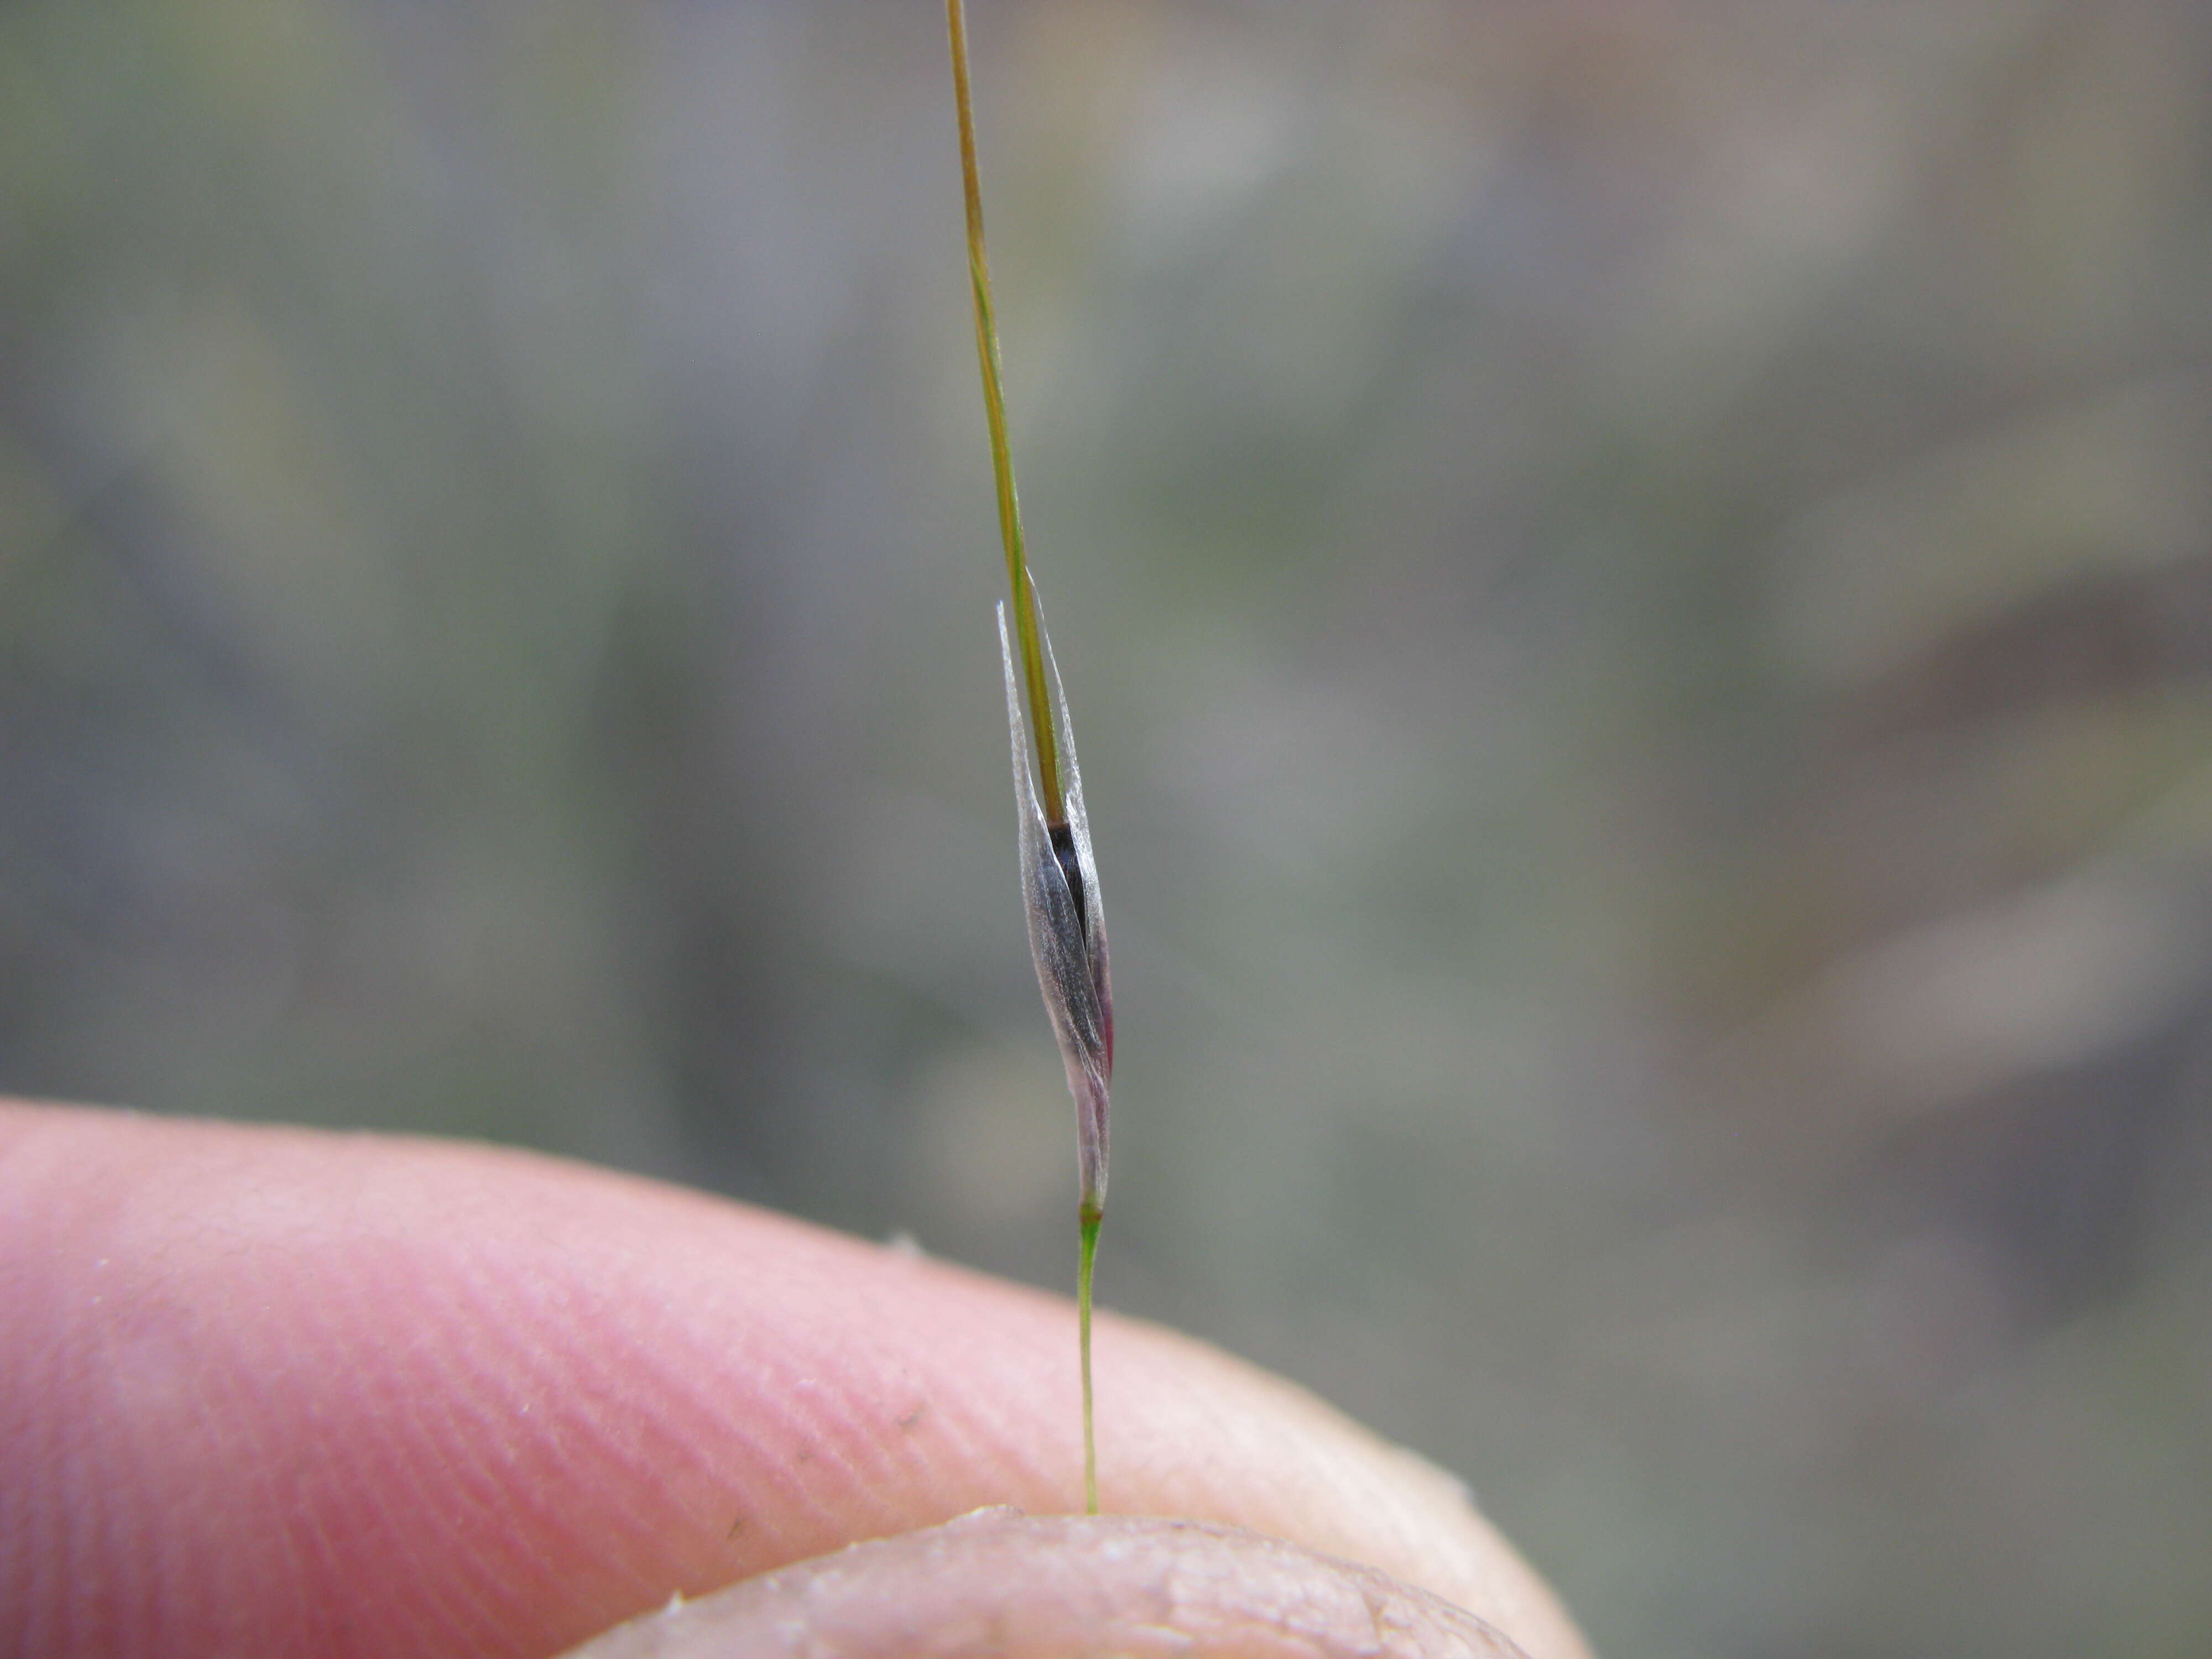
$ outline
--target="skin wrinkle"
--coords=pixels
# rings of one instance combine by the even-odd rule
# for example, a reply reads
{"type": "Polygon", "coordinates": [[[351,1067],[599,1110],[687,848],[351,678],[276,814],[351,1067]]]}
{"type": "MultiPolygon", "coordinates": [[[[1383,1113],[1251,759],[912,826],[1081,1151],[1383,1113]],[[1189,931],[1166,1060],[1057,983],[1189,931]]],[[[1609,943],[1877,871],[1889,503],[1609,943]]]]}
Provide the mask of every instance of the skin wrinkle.
{"type": "Polygon", "coordinates": [[[927,1430],[932,1445],[924,1449],[919,1474],[923,1477],[925,1489],[939,1488],[946,1484],[938,1478],[939,1472],[978,1468],[984,1462],[977,1440],[965,1430],[966,1418],[961,1413],[933,1410],[927,1419],[927,1430]]]}
{"type": "MultiPolygon", "coordinates": [[[[543,1548],[546,1592],[556,1589],[559,1570],[551,1545],[562,1554],[594,1559],[610,1583],[643,1600],[665,1594],[671,1564],[660,1556],[656,1544],[671,1530],[672,1476],[690,1467],[691,1449],[708,1425],[713,1408],[705,1388],[690,1386],[684,1366],[672,1368],[672,1378],[682,1383],[658,1409],[644,1413],[625,1401],[623,1379],[629,1352],[611,1350],[589,1357],[572,1419],[555,1405],[548,1424],[564,1458],[587,1463],[600,1460],[626,1477],[609,1481],[612,1503],[592,1513],[556,1508],[548,1496],[548,1547],[543,1548]]],[[[505,1376],[535,1357],[539,1346],[531,1340],[518,1346],[512,1334],[520,1325],[505,1328],[506,1346],[487,1369],[505,1376]]],[[[674,1564],[678,1581],[693,1588],[713,1581],[696,1559],[696,1545],[674,1564]]],[[[544,1448],[545,1430],[534,1421],[528,1431],[544,1448]]],[[[510,1421],[518,1426],[526,1420],[519,1412],[510,1421]]],[[[694,1525],[702,1530],[707,1518],[701,1514],[694,1525]]],[[[753,1436],[747,1443],[757,1449],[761,1437],[753,1436]]]]}
{"type": "MultiPolygon", "coordinates": [[[[327,1390],[303,1387],[342,1346],[343,1332],[365,1293],[361,1267],[331,1253],[326,1244],[309,1243],[294,1258],[295,1267],[313,1259],[331,1294],[302,1303],[277,1294],[258,1310],[261,1322],[284,1323],[295,1334],[273,1364],[258,1359],[250,1345],[243,1345],[223,1369],[240,1381],[241,1401],[231,1414],[242,1428],[232,1455],[237,1467],[283,1472],[289,1479],[248,1487],[242,1523],[266,1532],[289,1547],[279,1578],[294,1607],[289,1621],[304,1644],[339,1640],[365,1589],[347,1588],[341,1567],[373,1514],[346,1500],[355,1468],[379,1463],[392,1437],[389,1425],[406,1396],[382,1387],[377,1372],[349,1364],[342,1388],[327,1390]],[[304,1559],[296,1550],[298,1533],[310,1528],[322,1542],[314,1557],[304,1559]],[[318,1596],[314,1586],[331,1587],[318,1596]]],[[[411,1364],[414,1343],[395,1343],[392,1358],[397,1364],[411,1364]]],[[[395,1465],[406,1479],[404,1460],[395,1465]]]]}
{"type": "MultiPolygon", "coordinates": [[[[495,1583],[453,1583],[427,1608],[420,1621],[426,1632],[451,1626],[465,1633],[469,1649],[489,1646],[536,1583],[547,1585],[554,1575],[543,1547],[526,1547],[520,1551],[510,1542],[502,1553],[502,1576],[495,1583]]],[[[405,1525],[410,1512],[429,1512],[433,1504],[463,1515],[493,1510],[513,1486],[492,1477],[477,1437],[465,1430],[456,1438],[472,1450],[454,1461],[442,1482],[425,1480],[412,1483],[418,1499],[412,1505],[392,1505],[386,1521],[398,1546],[427,1569],[437,1552],[457,1544],[446,1528],[410,1534],[405,1525]]],[[[448,1421],[458,1426],[481,1418],[477,1412],[450,1413],[448,1421]]],[[[514,1536],[529,1537],[529,1531],[518,1516],[514,1536]]]]}
{"type": "MultiPolygon", "coordinates": [[[[649,1463],[651,1450],[631,1445],[621,1415],[600,1408],[619,1391],[619,1364],[596,1350],[560,1357],[533,1334],[580,1311],[558,1278],[520,1273],[504,1289],[489,1263],[477,1262],[422,1333],[425,1349],[434,1354],[440,1345],[469,1362],[458,1373],[423,1378],[419,1392],[449,1402],[444,1431],[431,1429],[431,1438],[467,1448],[449,1472],[467,1508],[489,1518],[510,1510],[507,1538],[527,1541],[518,1555],[510,1540],[508,1571],[492,1590],[464,1604],[489,1627],[526,1607],[532,1599],[558,1589],[565,1544],[583,1540],[552,1497],[520,1475],[530,1468],[532,1446],[582,1460],[611,1456],[633,1468],[649,1463]],[[521,1400],[550,1395],[552,1375],[563,1358],[572,1373],[566,1384],[575,1410],[548,1418],[521,1410],[521,1400]],[[466,1342],[436,1331],[473,1333],[466,1342]]],[[[641,1589],[650,1572],[625,1567],[614,1541],[649,1533],[658,1516],[651,1497],[630,1484],[618,1485],[611,1512],[596,1516],[597,1571],[641,1589]]]]}
{"type": "MultiPolygon", "coordinates": [[[[1215,1630],[1227,1622],[1218,1609],[1224,1604],[1235,1606],[1250,1589],[1231,1576],[1226,1564],[1213,1557],[1178,1554],[1171,1559],[1165,1571],[1166,1610],[1161,1622],[1168,1626],[1215,1630]]],[[[1325,1615],[1321,1608],[1309,1607],[1294,1594],[1279,1607],[1277,1634],[1317,1653],[1327,1651],[1325,1615]]]]}
{"type": "Polygon", "coordinates": [[[881,1492],[890,1472],[883,1456],[868,1455],[872,1437],[823,1386],[818,1378],[810,1376],[799,1384],[795,1397],[806,1403],[803,1433],[793,1462],[826,1466],[817,1474],[834,1472],[843,1476],[846,1486],[862,1491],[881,1492]]]}
{"type": "MultiPolygon", "coordinates": [[[[848,1442],[866,1447],[847,1413],[828,1405],[802,1364],[796,1372],[770,1355],[750,1379],[764,1398],[774,1401],[774,1415],[748,1437],[767,1469],[767,1480],[753,1481],[739,1502],[755,1516],[763,1508],[763,1486],[772,1489],[782,1506],[807,1516],[811,1525],[783,1528],[804,1551],[815,1535],[833,1530],[833,1516],[812,1495],[824,1474],[840,1474],[847,1486],[861,1490],[879,1490],[890,1471],[848,1449],[848,1442]]],[[[656,1462],[663,1468],[692,1459],[692,1447],[714,1431],[712,1413],[703,1397],[693,1395],[701,1404],[697,1432],[671,1416],[654,1426],[655,1436],[671,1443],[656,1462]]],[[[702,1529],[712,1520],[715,1540],[725,1545],[730,1541],[726,1518],[702,1516],[702,1529]]],[[[716,1581],[704,1576],[689,1589],[702,1588],[716,1581]]]]}
{"type": "MultiPolygon", "coordinates": [[[[321,1506],[287,1501],[300,1495],[300,1465],[316,1455],[314,1439],[311,1435],[260,1461],[247,1488],[264,1512],[280,1522],[273,1529],[279,1558],[270,1577],[271,1598],[283,1604],[282,1618],[304,1631],[313,1632],[319,1623],[328,1624],[329,1608],[305,1599],[305,1585],[327,1581],[325,1574],[311,1574],[305,1570],[307,1553],[303,1547],[302,1528],[320,1533],[325,1522],[321,1506]]],[[[230,1398],[210,1397],[201,1403],[203,1416],[217,1419],[225,1413],[250,1415],[261,1382],[241,1366],[229,1374],[216,1373],[216,1388],[225,1389],[230,1398]]]]}
{"type": "Polygon", "coordinates": [[[507,1344],[508,1366],[483,1376],[473,1408],[466,1415],[477,1443],[484,1448],[478,1471],[484,1479],[484,1502],[514,1506],[517,1536],[532,1540],[527,1564],[539,1578],[550,1578],[556,1570],[547,1557],[545,1540],[559,1531],[559,1516],[531,1485],[516,1480],[516,1471],[526,1464],[526,1450],[520,1438],[532,1431],[533,1401],[544,1391],[538,1374],[546,1357],[541,1345],[525,1340],[507,1344]]]}
{"type": "MultiPolygon", "coordinates": [[[[143,1498],[114,1518],[114,1533],[126,1542],[108,1559],[128,1560],[134,1535],[144,1536],[149,1520],[177,1504],[191,1502],[197,1469],[175,1467],[176,1448],[221,1448],[229,1438],[225,1426],[247,1396],[241,1379],[223,1367],[197,1367],[192,1352],[209,1340],[205,1318],[186,1284],[166,1276],[142,1294],[126,1298],[129,1313],[116,1328],[88,1344],[96,1355],[91,1368],[107,1419],[124,1427],[115,1443],[128,1452],[131,1474],[124,1484],[143,1489],[143,1498]]],[[[190,1571],[154,1540],[156,1569],[138,1599],[142,1606],[198,1595],[190,1571]]],[[[199,1598],[196,1611],[204,1626],[220,1638],[227,1637],[220,1611],[199,1598]]],[[[268,1469],[240,1460],[247,1481],[265,1487],[268,1469]]],[[[198,1468],[217,1461],[203,1450],[198,1468]]],[[[141,1621],[125,1617],[122,1627],[132,1630],[141,1621]]]]}
{"type": "MultiPolygon", "coordinates": [[[[404,1370],[383,1382],[365,1419],[368,1431],[395,1445],[397,1468],[410,1470],[403,1446],[414,1436],[459,1449],[440,1467],[411,1469],[403,1491],[376,1517],[380,1531],[402,1559],[416,1564],[425,1583],[439,1583],[434,1569],[445,1551],[467,1547],[471,1517],[500,1527],[504,1571],[497,1577],[473,1584],[456,1583],[430,1603],[421,1622],[429,1631],[448,1621],[478,1634],[487,1650],[496,1646],[498,1631],[528,1615],[532,1602],[560,1592],[573,1571],[561,1558],[582,1553],[568,1545],[584,1542],[551,1492],[518,1475],[530,1462],[517,1435],[543,1431],[521,1412],[501,1409],[516,1391],[544,1394],[550,1385],[533,1379],[540,1363],[553,1357],[514,1310],[532,1310],[530,1296],[503,1302],[489,1273],[477,1262],[428,1299],[417,1295],[404,1370]],[[422,1515],[438,1518],[429,1528],[409,1519],[422,1515]]],[[[594,1531],[602,1553],[609,1540],[648,1529],[655,1518],[641,1493],[594,1531]]],[[[602,1358],[590,1352],[575,1358],[580,1402],[605,1392],[602,1358]]],[[[568,1450],[586,1456],[599,1433],[587,1414],[556,1429],[568,1450]]],[[[386,1262],[380,1275],[396,1291],[422,1278],[404,1256],[386,1262]]],[[[585,1556],[595,1574],[605,1574],[618,1564],[603,1554],[585,1556]]]]}
{"type": "MultiPolygon", "coordinates": [[[[337,1570],[354,1550],[382,1547],[394,1557],[396,1573],[431,1565],[447,1547],[453,1504],[451,1486],[465,1467],[465,1453],[435,1470],[416,1464],[404,1449],[417,1433],[468,1446],[468,1436],[453,1431],[467,1413],[465,1395],[441,1393],[432,1382],[435,1334],[448,1322],[448,1286],[421,1284],[367,1251],[336,1261],[333,1279],[347,1294],[301,1312],[307,1339],[296,1351],[302,1364],[319,1360],[339,1370],[345,1386],[331,1392],[312,1427],[332,1447],[330,1473],[341,1523],[331,1534],[343,1543],[331,1563],[337,1570]],[[383,1355],[356,1354],[345,1332],[353,1308],[372,1303],[387,1287],[407,1294],[411,1316],[401,1338],[383,1355]],[[366,1501],[349,1504],[343,1495],[362,1468],[384,1471],[380,1482],[368,1486],[366,1501]]],[[[433,1598],[428,1614],[469,1630],[479,1621],[475,1595],[441,1595],[433,1598]]],[[[327,1580],[333,1598],[350,1601],[342,1570],[327,1580]]]]}
{"type": "MultiPolygon", "coordinates": [[[[97,1560],[119,1559],[112,1553],[88,1549],[86,1535],[113,1526],[113,1516],[70,1510],[50,1497],[42,1503],[40,1495],[65,1492],[72,1470],[86,1460],[72,1455],[65,1430],[58,1425],[38,1438],[37,1454],[26,1460],[22,1500],[0,1511],[9,1522],[3,1530],[11,1559],[29,1563],[23,1604],[33,1609],[33,1638],[26,1651],[40,1651],[46,1642],[57,1647],[69,1637],[73,1623],[88,1611],[69,1600],[65,1587],[98,1583],[97,1560]],[[38,1565],[44,1553],[29,1540],[57,1531],[62,1540],[43,1573],[38,1565]],[[52,1510],[62,1508],[58,1527],[53,1524],[52,1510]],[[42,1621],[35,1614],[50,1607],[52,1613],[42,1621]],[[39,1525],[43,1510],[47,1525],[39,1525]]],[[[81,1385],[78,1377],[55,1377],[46,1383],[48,1388],[68,1389],[81,1385]]],[[[10,1296],[9,1305],[27,1312],[25,1298],[10,1296]]],[[[14,1425],[10,1425],[9,1441],[15,1440],[14,1425]]]]}
{"type": "MultiPolygon", "coordinates": [[[[566,1510],[548,1493],[532,1495],[532,1510],[545,1516],[545,1526],[514,1526],[515,1534],[540,1540],[532,1553],[543,1582],[534,1592],[517,1582],[507,1599],[512,1603],[557,1589],[561,1557],[588,1553],[608,1578],[643,1598],[663,1591],[666,1567],[657,1564],[648,1542],[666,1528],[669,1509],[665,1483],[653,1480],[654,1473],[678,1468],[688,1444],[684,1423],[704,1416],[703,1402],[694,1390],[678,1394],[662,1411],[647,1415],[624,1407],[621,1354],[593,1353],[586,1360],[582,1376],[570,1380],[577,1395],[573,1418],[556,1411],[548,1419],[515,1410],[502,1424],[487,1423],[487,1431],[527,1432],[544,1449],[549,1430],[564,1458],[587,1462],[602,1458],[635,1478],[611,1483],[614,1496],[609,1506],[590,1515],[566,1510]],[[620,1549],[622,1540],[633,1540],[633,1549],[620,1549]]],[[[478,1392],[488,1395],[530,1368],[546,1350],[532,1338],[515,1339],[530,1327],[511,1320],[499,1328],[502,1342],[480,1368],[478,1392]]],[[[484,1511],[495,1515],[508,1492],[532,1488],[510,1473],[485,1492],[484,1511]]],[[[514,1468],[528,1468],[527,1449],[508,1443],[514,1468]]],[[[533,1383],[531,1394],[549,1395],[550,1387],[533,1383]]]]}
{"type": "MultiPolygon", "coordinates": [[[[27,1443],[23,1479],[12,1492],[0,1487],[0,1555],[9,1563],[7,1578],[20,1584],[21,1604],[38,1613],[52,1608],[44,1620],[34,1620],[31,1635],[52,1644],[66,1638],[73,1609],[57,1588],[92,1579],[83,1534],[105,1527],[106,1517],[64,1510],[57,1527],[53,1522],[54,1495],[65,1490],[72,1473],[84,1460],[76,1454],[63,1421],[41,1421],[28,1407],[40,1392],[67,1397],[81,1395],[89,1382],[82,1365],[70,1366],[66,1345],[53,1341],[32,1344],[33,1360],[22,1366],[21,1410],[10,1412],[4,1390],[0,1392],[0,1431],[8,1444],[27,1443]],[[33,1537],[59,1534],[59,1546],[50,1556],[30,1545],[33,1537]]],[[[28,1328],[36,1328],[30,1275],[0,1274],[8,1307],[16,1310],[28,1328]]]]}
{"type": "MultiPolygon", "coordinates": [[[[883,1477],[841,1448],[840,1440],[852,1437],[848,1424],[834,1405],[825,1410],[811,1372],[812,1357],[768,1352],[744,1355],[753,1387],[769,1406],[749,1428],[747,1439],[763,1472],[746,1490],[747,1508],[759,1511],[763,1492],[772,1492],[783,1509],[805,1516],[811,1525],[781,1529],[799,1543],[833,1530],[830,1513],[812,1497],[824,1467],[843,1474],[850,1484],[866,1488],[883,1477]]],[[[677,1457],[689,1457],[691,1448],[708,1437],[726,1410],[704,1382],[684,1384],[678,1402],[684,1410],[664,1416],[659,1427],[677,1457]]],[[[715,1355],[700,1354],[696,1364],[683,1363],[670,1368],[678,1378],[712,1376],[716,1370],[715,1355]]],[[[781,1300],[804,1299],[808,1287],[801,1284],[795,1291],[787,1288],[781,1300]]],[[[690,1346],[688,1336],[672,1330],[670,1343],[690,1346]]]]}

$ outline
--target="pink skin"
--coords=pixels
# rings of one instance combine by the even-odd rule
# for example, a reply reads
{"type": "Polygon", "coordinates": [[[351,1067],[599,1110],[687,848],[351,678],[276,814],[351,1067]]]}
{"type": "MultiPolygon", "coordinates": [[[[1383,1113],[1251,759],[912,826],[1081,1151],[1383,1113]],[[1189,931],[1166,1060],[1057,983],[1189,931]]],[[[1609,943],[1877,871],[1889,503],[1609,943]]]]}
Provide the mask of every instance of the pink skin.
{"type": "Polygon", "coordinates": [[[936,1528],[861,1545],[744,1582],[699,1601],[672,1605],[619,1627],[570,1659],[1086,1659],[1102,1653],[1132,1659],[1522,1659],[1525,1651],[1484,1620],[1372,1570],[1327,1559],[1255,1533],[1196,1522],[1121,1516],[1035,1516],[994,1509],[936,1528]]]}
{"type": "MultiPolygon", "coordinates": [[[[471,1146],[171,1121],[73,1109],[0,1106],[0,1656],[548,1656],[667,1600],[999,1503],[1043,1513],[1080,1507],[1073,1312],[1063,1301],[685,1191],[527,1155],[471,1146]]],[[[1376,1568],[1468,1608],[1538,1658],[1583,1652],[1557,1602],[1443,1478],[1287,1385],[1171,1332],[1103,1316],[1097,1330],[1103,1501],[1107,1510],[1233,1522],[1376,1568]]]]}

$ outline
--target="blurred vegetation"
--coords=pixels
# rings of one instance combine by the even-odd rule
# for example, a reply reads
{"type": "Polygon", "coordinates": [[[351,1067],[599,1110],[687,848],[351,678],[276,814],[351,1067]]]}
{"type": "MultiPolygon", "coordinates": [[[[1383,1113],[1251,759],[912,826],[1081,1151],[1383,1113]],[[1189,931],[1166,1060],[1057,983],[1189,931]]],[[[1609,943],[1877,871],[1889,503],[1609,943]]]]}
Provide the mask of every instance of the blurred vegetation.
{"type": "MultiPolygon", "coordinates": [[[[1117,1202],[1103,1293],[1278,1366],[1461,1472],[1617,1655],[2172,1654],[2212,1650],[2212,11],[2183,3],[1491,5],[978,0],[979,110],[1016,435],[1037,565],[1079,717],[1118,948],[1117,1202]]],[[[1022,939],[990,608],[999,577],[967,321],[950,96],[934,6],[221,1],[87,7],[49,0],[0,11],[0,1085],[158,1109],[493,1136],[677,1176],[1052,1285],[1068,1282],[1073,1137],[1022,939]]]]}

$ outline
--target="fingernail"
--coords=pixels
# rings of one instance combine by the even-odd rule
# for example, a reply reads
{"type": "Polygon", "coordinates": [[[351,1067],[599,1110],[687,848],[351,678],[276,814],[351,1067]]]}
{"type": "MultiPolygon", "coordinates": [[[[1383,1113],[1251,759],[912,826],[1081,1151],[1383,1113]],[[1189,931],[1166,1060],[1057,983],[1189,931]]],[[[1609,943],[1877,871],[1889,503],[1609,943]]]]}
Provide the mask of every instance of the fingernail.
{"type": "Polygon", "coordinates": [[[635,1619],[574,1650],[568,1659],[1026,1659],[1105,1653],[1152,1659],[1526,1659],[1522,1649],[1480,1618],[1379,1572],[1241,1529],[1206,1523],[1132,1517],[1035,1516],[994,1509],[927,1530],[855,1546],[635,1619]]]}

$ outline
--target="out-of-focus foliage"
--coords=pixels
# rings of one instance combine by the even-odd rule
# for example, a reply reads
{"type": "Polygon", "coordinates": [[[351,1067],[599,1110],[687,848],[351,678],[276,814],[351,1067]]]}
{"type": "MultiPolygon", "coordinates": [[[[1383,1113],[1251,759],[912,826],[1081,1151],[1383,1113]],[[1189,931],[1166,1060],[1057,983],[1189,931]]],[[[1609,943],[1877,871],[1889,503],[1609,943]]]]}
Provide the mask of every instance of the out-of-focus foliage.
{"type": "MultiPolygon", "coordinates": [[[[981,132],[1015,428],[1036,561],[1078,709],[1115,923],[1121,1038],[1108,1300],[1189,1326],[1295,1376],[1469,1476],[1611,1652],[1654,1656],[2184,1654],[2212,1647],[2212,10],[2183,3],[983,3],[975,11],[981,132]]],[[[1073,1132],[1022,945],[990,609],[1000,580],[967,317],[948,76],[933,4],[41,3],[0,11],[0,1084],[171,1109],[495,1135],[680,1176],[1060,1286],[1070,1271],[1073,1132]]]]}

